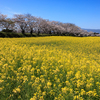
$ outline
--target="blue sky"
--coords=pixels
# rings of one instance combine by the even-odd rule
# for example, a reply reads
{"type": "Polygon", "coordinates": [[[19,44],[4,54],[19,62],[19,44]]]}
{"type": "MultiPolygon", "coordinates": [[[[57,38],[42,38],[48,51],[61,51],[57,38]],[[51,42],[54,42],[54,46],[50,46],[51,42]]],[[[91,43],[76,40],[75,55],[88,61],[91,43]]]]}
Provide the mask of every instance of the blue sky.
{"type": "Polygon", "coordinates": [[[13,16],[13,14],[24,14],[29,13],[33,15],[34,16],[41,17],[45,19],[49,19],[51,21],[59,21],[65,23],[72,23],[82,28],[96,29],[100,29],[100,0],[0,0],[0,12],[3,14],[7,14],[9,18],[13,16]]]}

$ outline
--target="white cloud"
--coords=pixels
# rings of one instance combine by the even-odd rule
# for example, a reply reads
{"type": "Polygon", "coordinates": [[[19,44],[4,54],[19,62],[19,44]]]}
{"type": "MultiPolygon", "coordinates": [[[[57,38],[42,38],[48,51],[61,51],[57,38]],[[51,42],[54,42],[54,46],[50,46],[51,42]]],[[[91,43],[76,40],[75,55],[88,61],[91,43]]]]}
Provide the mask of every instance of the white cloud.
{"type": "Polygon", "coordinates": [[[9,16],[7,17],[13,17],[14,14],[22,14],[20,12],[16,12],[11,9],[10,7],[0,7],[0,10],[2,8],[1,13],[7,15],[9,16]]]}
{"type": "Polygon", "coordinates": [[[8,7],[7,7],[4,8],[10,10],[12,9],[8,7]]]}

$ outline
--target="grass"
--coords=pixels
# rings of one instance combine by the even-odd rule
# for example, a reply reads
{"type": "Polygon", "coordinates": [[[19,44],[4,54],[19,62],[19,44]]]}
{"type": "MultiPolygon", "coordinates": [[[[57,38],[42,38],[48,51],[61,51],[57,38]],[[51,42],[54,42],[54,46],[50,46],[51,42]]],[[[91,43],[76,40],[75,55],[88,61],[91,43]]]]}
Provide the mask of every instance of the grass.
{"type": "Polygon", "coordinates": [[[100,98],[100,37],[78,37],[52,36],[50,37],[41,37],[19,38],[0,38],[0,47],[1,45],[0,52],[0,99],[3,100],[99,100],[100,98]]]}

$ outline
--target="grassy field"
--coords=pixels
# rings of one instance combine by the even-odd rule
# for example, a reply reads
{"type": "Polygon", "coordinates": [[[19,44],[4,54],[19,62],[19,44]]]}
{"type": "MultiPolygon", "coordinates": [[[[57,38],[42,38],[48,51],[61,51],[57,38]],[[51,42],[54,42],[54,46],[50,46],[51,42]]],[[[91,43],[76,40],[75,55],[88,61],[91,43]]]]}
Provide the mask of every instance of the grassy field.
{"type": "Polygon", "coordinates": [[[50,36],[48,37],[43,37],[21,38],[0,38],[0,100],[100,100],[100,37],[76,37],[54,36],[50,36]]]}

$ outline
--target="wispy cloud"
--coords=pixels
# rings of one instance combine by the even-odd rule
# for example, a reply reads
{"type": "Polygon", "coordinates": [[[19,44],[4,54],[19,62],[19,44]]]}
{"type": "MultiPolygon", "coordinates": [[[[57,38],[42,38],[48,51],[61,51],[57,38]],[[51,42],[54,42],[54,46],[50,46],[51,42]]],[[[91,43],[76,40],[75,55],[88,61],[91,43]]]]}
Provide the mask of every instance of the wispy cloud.
{"type": "Polygon", "coordinates": [[[8,11],[8,13],[13,14],[20,14],[22,13],[11,11],[12,10],[8,11]]]}
{"type": "Polygon", "coordinates": [[[8,7],[4,7],[6,8],[5,9],[10,10],[12,9],[8,7]]]}
{"type": "Polygon", "coordinates": [[[20,12],[16,12],[9,7],[2,7],[4,6],[0,7],[1,11],[0,12],[3,14],[5,14],[9,17],[13,17],[14,14],[22,14],[20,12]]]}

